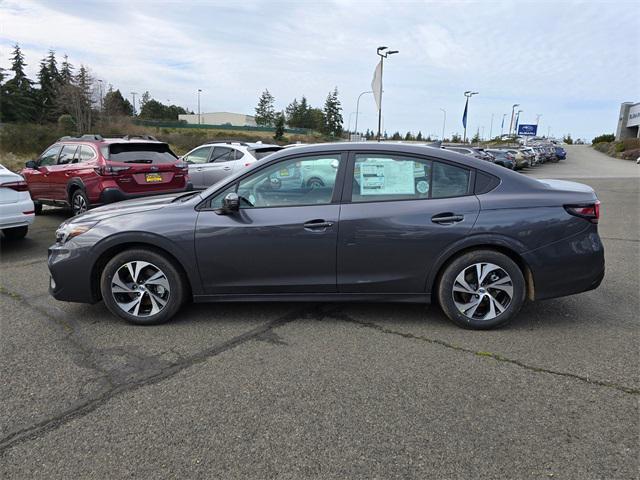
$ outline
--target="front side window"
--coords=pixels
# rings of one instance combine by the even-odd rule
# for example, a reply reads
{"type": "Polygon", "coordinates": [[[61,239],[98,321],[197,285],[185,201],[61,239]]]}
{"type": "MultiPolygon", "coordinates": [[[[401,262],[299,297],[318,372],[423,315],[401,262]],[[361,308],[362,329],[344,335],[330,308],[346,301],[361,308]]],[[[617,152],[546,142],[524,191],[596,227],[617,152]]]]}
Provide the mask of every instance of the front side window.
{"type": "Polygon", "coordinates": [[[208,159],[211,152],[212,148],[211,146],[203,146],[205,147],[198,148],[191,152],[191,153],[184,157],[184,161],[190,164],[199,164],[206,163],[208,159]]]}
{"type": "Polygon", "coordinates": [[[403,157],[389,156],[382,154],[358,154],[355,161],[352,190],[352,202],[364,202],[421,199],[429,198],[431,190],[431,176],[432,162],[428,160],[421,160],[403,157]]]}
{"type": "Polygon", "coordinates": [[[282,161],[261,170],[245,178],[217,195],[211,202],[211,208],[220,208],[225,195],[236,190],[240,198],[240,209],[256,208],[330,204],[332,200],[337,174],[341,159],[339,154],[328,154],[319,156],[297,158],[282,161]]]}
{"type": "Polygon", "coordinates": [[[48,166],[57,164],[57,159],[61,149],[61,145],[55,145],[43,153],[40,158],[39,163],[38,161],[39,166],[48,166]]]}
{"type": "Polygon", "coordinates": [[[58,164],[66,164],[71,163],[72,159],[73,159],[77,149],[77,145],[72,145],[68,144],[63,146],[60,155],[58,159],[58,164]]]}

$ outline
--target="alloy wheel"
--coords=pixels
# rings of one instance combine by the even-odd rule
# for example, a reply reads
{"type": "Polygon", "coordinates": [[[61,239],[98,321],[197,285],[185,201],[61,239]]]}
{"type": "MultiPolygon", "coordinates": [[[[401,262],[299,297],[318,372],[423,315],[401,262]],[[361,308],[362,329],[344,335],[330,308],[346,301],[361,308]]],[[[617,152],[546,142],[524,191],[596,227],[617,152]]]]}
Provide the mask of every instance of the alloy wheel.
{"type": "Polygon", "coordinates": [[[111,292],[118,307],[128,314],[138,317],[146,317],[156,315],[164,309],[170,297],[170,286],[167,277],[163,271],[151,263],[143,261],[130,261],[121,266],[115,273],[111,282],[111,292]]]}
{"type": "Polygon", "coordinates": [[[490,263],[477,263],[467,267],[458,274],[453,284],[452,290],[453,300],[456,307],[463,315],[474,320],[491,320],[502,314],[510,306],[513,296],[513,281],[507,272],[497,265],[490,263]]]}
{"type": "Polygon", "coordinates": [[[87,211],[87,203],[83,195],[79,194],[74,196],[73,200],[73,204],[72,206],[74,214],[78,215],[87,211]]]}

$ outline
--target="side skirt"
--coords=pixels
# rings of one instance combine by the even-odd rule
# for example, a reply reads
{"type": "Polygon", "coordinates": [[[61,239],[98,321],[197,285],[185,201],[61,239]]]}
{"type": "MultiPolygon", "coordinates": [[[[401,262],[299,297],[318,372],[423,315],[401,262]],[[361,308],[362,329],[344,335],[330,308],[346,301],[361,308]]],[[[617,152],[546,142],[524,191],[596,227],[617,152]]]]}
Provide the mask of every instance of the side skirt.
{"type": "Polygon", "coordinates": [[[316,294],[310,293],[297,293],[295,294],[224,294],[194,295],[192,300],[196,303],[217,302],[370,302],[403,303],[430,303],[431,299],[431,294],[375,293],[320,293],[316,294]]]}

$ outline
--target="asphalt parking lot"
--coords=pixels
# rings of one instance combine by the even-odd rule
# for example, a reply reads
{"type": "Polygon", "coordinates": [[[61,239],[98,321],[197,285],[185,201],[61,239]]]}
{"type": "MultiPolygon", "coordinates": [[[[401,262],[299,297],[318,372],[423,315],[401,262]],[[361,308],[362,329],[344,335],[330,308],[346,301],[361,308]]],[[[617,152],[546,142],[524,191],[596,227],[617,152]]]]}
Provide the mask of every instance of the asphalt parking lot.
{"type": "Polygon", "coordinates": [[[0,286],[1,321],[0,470],[2,478],[539,478],[614,479],[639,478],[639,364],[640,166],[605,156],[585,146],[568,147],[567,160],[534,168],[524,174],[545,178],[575,179],[595,188],[604,206],[599,230],[606,248],[607,274],[600,289],[575,296],[525,305],[519,317],[507,328],[485,332],[461,330],[447,320],[437,307],[368,304],[229,304],[187,305],[172,323],[154,327],[134,327],[110,315],[104,306],[58,303],[47,294],[46,249],[66,212],[46,209],[23,242],[2,243],[0,286]]]}

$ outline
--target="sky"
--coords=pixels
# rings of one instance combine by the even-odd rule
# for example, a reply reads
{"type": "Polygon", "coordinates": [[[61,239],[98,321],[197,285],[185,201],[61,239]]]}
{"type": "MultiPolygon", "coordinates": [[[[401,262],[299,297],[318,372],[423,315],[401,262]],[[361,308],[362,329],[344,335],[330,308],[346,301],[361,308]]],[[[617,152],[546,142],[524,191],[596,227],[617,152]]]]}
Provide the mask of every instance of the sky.
{"type": "MultiPolygon", "coordinates": [[[[53,48],[60,60],[65,52],[74,66],[87,65],[94,77],[117,88],[130,98],[129,92],[149,92],[153,98],[197,111],[197,90],[202,88],[201,107],[202,112],[224,111],[253,114],[259,95],[266,87],[275,97],[277,110],[283,109],[294,99],[305,95],[313,106],[322,107],[328,92],[337,86],[342,104],[345,129],[355,126],[356,99],[361,92],[370,90],[378,45],[400,50],[384,62],[383,128],[390,134],[396,131],[441,136],[446,109],[445,137],[463,133],[464,90],[480,92],[469,101],[468,136],[479,130],[485,137],[499,135],[504,114],[507,131],[512,104],[520,104],[520,123],[535,123],[539,113],[539,132],[559,136],[566,134],[589,140],[600,133],[615,133],[621,101],[640,101],[640,9],[638,2],[502,1],[313,1],[130,1],[0,0],[0,67],[9,68],[12,46],[18,43],[25,53],[28,73],[34,79],[41,59],[53,48]]],[[[377,129],[377,112],[372,94],[364,94],[360,103],[358,130],[377,129]]]]}

